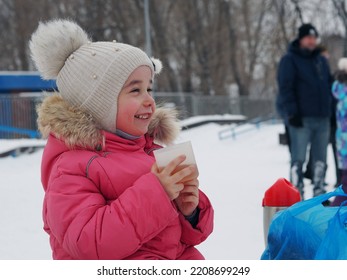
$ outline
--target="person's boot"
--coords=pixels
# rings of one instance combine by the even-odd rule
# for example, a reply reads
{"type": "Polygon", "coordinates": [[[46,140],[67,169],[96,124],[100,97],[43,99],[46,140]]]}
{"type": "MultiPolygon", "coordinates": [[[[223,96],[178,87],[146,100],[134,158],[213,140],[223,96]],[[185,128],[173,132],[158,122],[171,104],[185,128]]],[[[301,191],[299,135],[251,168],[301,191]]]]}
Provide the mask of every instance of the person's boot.
{"type": "Polygon", "coordinates": [[[304,178],[308,179],[312,181],[313,177],[312,179],[312,171],[310,167],[308,166],[310,165],[307,165],[306,170],[304,173],[304,178]]]}
{"type": "Polygon", "coordinates": [[[311,180],[313,183],[313,166],[311,153],[310,151],[309,161],[306,166],[306,169],[303,175],[304,177],[305,178],[311,180]]]}
{"type": "Polygon", "coordinates": [[[303,173],[302,168],[303,164],[300,162],[293,162],[291,167],[290,174],[290,180],[293,185],[298,189],[301,195],[301,196],[303,200],[304,192],[303,173]]]}
{"type": "MultiPolygon", "coordinates": [[[[347,170],[341,170],[341,178],[342,188],[345,193],[347,193],[347,170]]],[[[331,206],[340,206],[342,203],[343,202],[347,200],[347,197],[339,196],[337,196],[331,204],[331,206]]]]}
{"type": "Polygon", "coordinates": [[[320,161],[316,161],[313,168],[313,181],[314,189],[313,191],[314,197],[321,195],[326,193],[324,179],[325,181],[325,175],[327,167],[327,166],[324,162],[320,161]]]}

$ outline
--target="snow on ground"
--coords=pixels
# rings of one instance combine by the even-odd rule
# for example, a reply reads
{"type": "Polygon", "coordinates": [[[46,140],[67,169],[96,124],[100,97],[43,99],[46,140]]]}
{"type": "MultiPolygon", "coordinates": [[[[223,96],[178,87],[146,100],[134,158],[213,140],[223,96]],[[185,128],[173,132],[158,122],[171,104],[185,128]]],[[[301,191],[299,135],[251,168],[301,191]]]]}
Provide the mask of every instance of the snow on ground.
{"type": "Polygon", "coordinates": [[[201,123],[217,121],[231,121],[229,122],[236,121],[245,121],[246,119],[246,117],[242,115],[237,115],[225,114],[223,115],[212,115],[204,116],[206,115],[200,116],[195,116],[182,120],[181,123],[182,127],[190,126],[195,125],[201,123]]]}
{"type": "Polygon", "coordinates": [[[6,152],[10,150],[15,149],[22,147],[36,145],[40,146],[45,144],[46,142],[45,140],[39,139],[16,139],[10,140],[0,139],[0,154],[4,152],[6,152]]]}
{"type": "MultiPolygon", "coordinates": [[[[43,191],[40,180],[40,165],[42,150],[29,155],[27,154],[17,158],[10,157],[4,158],[0,158],[0,245],[0,259],[50,259],[51,255],[48,238],[47,234],[42,230],[42,223],[41,212],[43,196],[43,191]]],[[[0,146],[2,145],[4,141],[0,141],[0,146]]]]}
{"type": "MultiPolygon", "coordinates": [[[[278,145],[278,134],[283,131],[282,125],[276,124],[262,126],[259,130],[255,129],[239,135],[234,139],[230,138],[222,141],[218,140],[218,132],[228,127],[212,123],[182,132],[178,142],[191,140],[200,172],[200,180],[201,188],[209,197],[213,204],[215,211],[215,228],[213,234],[199,248],[207,259],[258,259],[264,249],[264,243],[262,223],[262,210],[261,203],[265,190],[269,187],[280,177],[286,177],[289,172],[289,156],[287,147],[278,145]]],[[[41,211],[43,195],[40,179],[40,163],[42,150],[30,155],[26,155],[16,158],[9,157],[0,159],[0,189],[1,193],[0,202],[0,259],[51,259],[51,254],[48,237],[42,229],[41,211]]],[[[327,182],[331,185],[335,184],[332,153],[329,147],[327,182]]],[[[310,186],[307,184],[307,194],[310,195],[310,186]]],[[[0,141],[0,148],[4,142],[0,141]]]]}

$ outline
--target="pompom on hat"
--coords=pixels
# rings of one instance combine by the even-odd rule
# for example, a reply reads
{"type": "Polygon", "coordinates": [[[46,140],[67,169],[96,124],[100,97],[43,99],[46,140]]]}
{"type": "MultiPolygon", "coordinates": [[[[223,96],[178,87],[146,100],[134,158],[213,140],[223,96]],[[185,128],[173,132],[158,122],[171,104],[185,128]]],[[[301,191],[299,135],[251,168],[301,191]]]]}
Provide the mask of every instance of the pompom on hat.
{"type": "Polygon", "coordinates": [[[102,129],[112,132],[116,131],[117,102],[119,93],[130,75],[135,69],[141,66],[148,66],[154,75],[159,74],[162,69],[162,65],[160,60],[148,57],[146,53],[140,49],[127,44],[119,43],[115,41],[111,42],[91,42],[87,34],[80,26],[73,22],[68,20],[54,20],[45,23],[41,22],[31,38],[30,43],[31,56],[37,68],[44,79],[56,79],[59,92],[62,98],[70,104],[79,108],[93,116],[102,129]]]}

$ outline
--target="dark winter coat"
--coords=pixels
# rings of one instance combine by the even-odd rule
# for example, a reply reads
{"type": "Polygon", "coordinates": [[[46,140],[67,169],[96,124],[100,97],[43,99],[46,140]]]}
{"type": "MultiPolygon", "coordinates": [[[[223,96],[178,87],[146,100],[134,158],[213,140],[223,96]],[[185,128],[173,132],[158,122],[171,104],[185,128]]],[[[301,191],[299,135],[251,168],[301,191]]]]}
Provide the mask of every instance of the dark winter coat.
{"type": "Polygon", "coordinates": [[[327,59],[321,56],[319,50],[315,50],[311,52],[300,48],[298,40],[294,40],[290,45],[287,53],[282,58],[279,65],[278,74],[278,83],[279,87],[278,106],[281,112],[281,115],[287,118],[294,116],[307,117],[331,117],[331,87],[332,79],[327,59]]]}

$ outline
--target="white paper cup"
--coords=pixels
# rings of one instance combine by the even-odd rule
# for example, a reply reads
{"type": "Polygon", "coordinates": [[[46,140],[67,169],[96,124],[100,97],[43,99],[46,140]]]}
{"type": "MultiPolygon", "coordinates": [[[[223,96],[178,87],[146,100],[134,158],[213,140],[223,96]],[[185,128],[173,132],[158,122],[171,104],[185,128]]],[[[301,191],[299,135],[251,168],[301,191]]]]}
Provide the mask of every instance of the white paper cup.
{"type": "Polygon", "coordinates": [[[159,168],[163,168],[169,164],[170,162],[176,158],[181,155],[185,155],[186,157],[185,161],[180,164],[185,166],[188,165],[196,165],[195,157],[194,154],[192,146],[190,141],[189,141],[187,142],[186,142],[167,147],[157,150],[154,151],[154,155],[156,159],[157,164],[159,168]]]}

